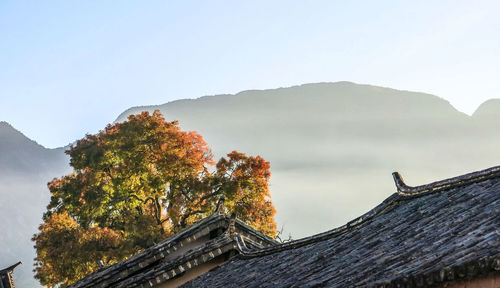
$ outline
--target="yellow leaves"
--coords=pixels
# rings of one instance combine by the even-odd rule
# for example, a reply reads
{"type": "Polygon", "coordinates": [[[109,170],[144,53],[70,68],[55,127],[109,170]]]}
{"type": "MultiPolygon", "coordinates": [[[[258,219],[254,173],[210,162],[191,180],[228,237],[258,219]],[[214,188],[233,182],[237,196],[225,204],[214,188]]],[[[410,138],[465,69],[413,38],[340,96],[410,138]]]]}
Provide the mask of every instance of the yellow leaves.
{"type": "Polygon", "coordinates": [[[109,228],[93,227],[85,229],[79,226],[76,221],[65,212],[52,214],[40,227],[40,233],[34,235],[33,239],[37,252],[37,256],[35,264],[36,277],[41,280],[42,285],[55,285],[59,283],[69,284],[98,268],[96,262],[98,259],[121,260],[124,255],[129,255],[130,251],[121,251],[119,247],[122,240],[120,234],[109,228]]]}

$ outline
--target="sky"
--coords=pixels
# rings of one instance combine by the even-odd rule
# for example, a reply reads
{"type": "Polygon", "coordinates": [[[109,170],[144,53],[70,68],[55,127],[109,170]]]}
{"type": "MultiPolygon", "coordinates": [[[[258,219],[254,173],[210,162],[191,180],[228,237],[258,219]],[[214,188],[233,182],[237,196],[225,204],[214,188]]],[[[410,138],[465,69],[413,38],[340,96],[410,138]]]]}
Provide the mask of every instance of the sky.
{"type": "Polygon", "coordinates": [[[96,133],[130,106],[161,104],[178,99],[239,92],[245,90],[285,87],[307,83],[346,81],[430,93],[446,99],[459,110],[471,114],[485,99],[500,98],[500,1],[213,1],[17,1],[1,0],[0,5],[0,121],[7,121],[30,138],[47,147],[53,148],[66,145],[90,133],[96,133]]]}

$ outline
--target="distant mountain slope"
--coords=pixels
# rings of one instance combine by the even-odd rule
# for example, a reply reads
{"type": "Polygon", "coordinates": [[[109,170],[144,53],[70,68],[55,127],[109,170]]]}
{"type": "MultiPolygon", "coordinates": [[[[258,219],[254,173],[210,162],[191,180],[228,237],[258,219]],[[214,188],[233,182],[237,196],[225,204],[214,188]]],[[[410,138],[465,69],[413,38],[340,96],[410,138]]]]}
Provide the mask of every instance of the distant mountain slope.
{"type": "Polygon", "coordinates": [[[68,172],[68,161],[63,148],[53,149],[47,149],[33,141],[29,139],[6,122],[0,122],[0,219],[4,219],[0,225],[0,243],[2,248],[0,252],[0,267],[5,267],[20,260],[24,263],[17,268],[14,274],[16,281],[16,287],[39,287],[38,282],[32,278],[33,261],[34,255],[33,244],[30,240],[31,236],[35,233],[40,222],[43,211],[49,200],[49,194],[45,184],[54,177],[68,172]]]}

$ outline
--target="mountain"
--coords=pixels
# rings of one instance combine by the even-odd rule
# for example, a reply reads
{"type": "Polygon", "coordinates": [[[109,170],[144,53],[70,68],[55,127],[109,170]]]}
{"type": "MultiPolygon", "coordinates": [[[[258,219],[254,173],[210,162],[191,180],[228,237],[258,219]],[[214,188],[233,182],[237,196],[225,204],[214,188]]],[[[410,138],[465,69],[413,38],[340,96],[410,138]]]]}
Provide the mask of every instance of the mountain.
{"type": "Polygon", "coordinates": [[[341,224],[374,206],[394,191],[391,173],[397,170],[408,176],[408,183],[421,184],[474,170],[500,164],[500,135],[495,123],[485,123],[458,111],[446,101],[433,95],[344,82],[309,84],[279,89],[246,91],[233,95],[220,95],[203,97],[196,99],[175,101],[161,105],[130,108],[119,116],[116,121],[123,121],[130,114],[159,109],[168,120],[178,120],[184,129],[199,131],[212,148],[218,158],[235,149],[250,154],[259,154],[272,163],[271,191],[277,210],[278,225],[284,225],[285,231],[291,232],[293,237],[299,237],[322,231],[341,224]]]}
{"type": "Polygon", "coordinates": [[[0,252],[0,269],[22,260],[23,265],[19,266],[14,273],[16,287],[39,287],[38,282],[33,279],[32,275],[34,252],[31,236],[36,232],[46,205],[47,205],[50,197],[45,184],[54,177],[68,172],[68,161],[63,148],[53,149],[47,149],[33,141],[29,139],[6,122],[0,122],[0,219],[4,219],[0,225],[0,241],[2,248],[0,252]]]}
{"type": "MultiPolygon", "coordinates": [[[[391,173],[396,170],[402,173],[410,185],[418,185],[500,164],[500,122],[495,120],[500,117],[500,100],[486,101],[472,117],[458,111],[446,101],[434,95],[345,82],[308,84],[286,88],[246,91],[233,95],[219,95],[174,101],[161,105],[134,107],[122,113],[115,121],[123,121],[131,114],[160,109],[167,120],[178,120],[182,129],[198,131],[212,148],[217,159],[234,150],[262,156],[271,163],[271,187],[272,199],[277,209],[277,223],[295,238],[320,232],[342,224],[367,211],[395,191],[391,173]]],[[[0,263],[2,267],[21,259],[24,264],[15,271],[17,287],[36,287],[30,276],[34,254],[30,237],[35,232],[49,198],[46,183],[51,179],[69,172],[68,161],[63,148],[47,149],[30,140],[5,122],[0,122],[0,217],[4,219],[0,241],[4,250],[0,251],[0,263]]]]}

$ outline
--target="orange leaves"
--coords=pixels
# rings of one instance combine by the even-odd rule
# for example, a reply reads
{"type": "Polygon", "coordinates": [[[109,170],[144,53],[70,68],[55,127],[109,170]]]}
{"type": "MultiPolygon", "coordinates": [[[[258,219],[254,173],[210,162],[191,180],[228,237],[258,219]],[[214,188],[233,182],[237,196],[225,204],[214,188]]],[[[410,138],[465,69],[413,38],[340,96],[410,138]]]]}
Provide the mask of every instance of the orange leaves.
{"type": "Polygon", "coordinates": [[[215,175],[222,186],[223,193],[226,197],[226,203],[232,210],[237,212],[238,217],[257,229],[272,237],[276,236],[276,224],[273,219],[276,211],[269,199],[270,196],[268,183],[271,175],[270,170],[270,163],[266,161],[261,157],[246,156],[245,154],[237,151],[233,151],[227,155],[227,159],[223,157],[216,165],[217,170],[215,175]]]}
{"type": "Polygon", "coordinates": [[[161,145],[161,149],[162,151],[166,151],[168,148],[168,147],[167,143],[162,143],[161,145]]]}

